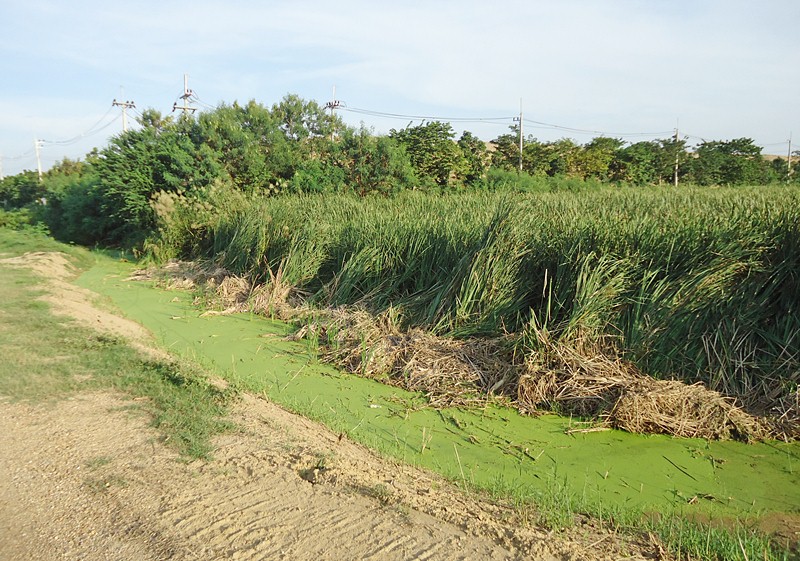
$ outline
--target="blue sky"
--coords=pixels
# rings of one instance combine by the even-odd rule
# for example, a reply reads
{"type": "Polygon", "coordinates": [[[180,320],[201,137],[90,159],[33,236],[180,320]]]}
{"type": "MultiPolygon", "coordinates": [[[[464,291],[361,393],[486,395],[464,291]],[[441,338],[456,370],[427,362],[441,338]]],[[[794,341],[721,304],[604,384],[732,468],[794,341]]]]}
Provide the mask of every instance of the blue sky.
{"type": "MultiPolygon", "coordinates": [[[[45,170],[63,157],[80,158],[121,130],[120,110],[111,107],[112,99],[133,100],[138,110],[151,107],[168,114],[183,88],[183,73],[204,107],[253,99],[270,106],[289,92],[325,104],[335,94],[349,108],[404,115],[468,119],[452,123],[457,131],[468,130],[487,140],[507,132],[522,103],[526,133],[547,141],[569,136],[582,144],[601,133],[630,141],[669,136],[677,125],[690,142],[751,137],[769,153],[785,154],[791,132],[800,148],[800,3],[796,0],[540,0],[316,1],[142,1],[123,3],[88,0],[0,0],[0,155],[5,176],[36,167],[34,138],[44,140],[40,153],[45,170]]],[[[349,125],[363,123],[380,134],[421,119],[381,117],[350,111],[340,113],[349,125]]]]}

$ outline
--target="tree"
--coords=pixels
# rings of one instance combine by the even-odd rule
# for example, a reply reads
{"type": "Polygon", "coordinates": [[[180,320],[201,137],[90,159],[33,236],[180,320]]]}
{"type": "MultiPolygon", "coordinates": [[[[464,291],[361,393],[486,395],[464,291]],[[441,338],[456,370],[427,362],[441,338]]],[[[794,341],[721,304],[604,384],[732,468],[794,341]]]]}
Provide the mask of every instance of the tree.
{"type": "Polygon", "coordinates": [[[101,150],[93,166],[97,182],[93,188],[100,203],[100,211],[105,220],[99,225],[98,240],[109,245],[136,245],[145,239],[155,226],[154,214],[149,202],[158,191],[173,192],[186,192],[209,185],[221,172],[217,159],[207,145],[196,145],[190,134],[194,121],[189,117],[177,123],[157,118],[157,112],[152,112],[153,119],[143,129],[126,132],[113,138],[105,149],[101,150]]]}
{"type": "Polygon", "coordinates": [[[656,162],[656,169],[659,175],[659,182],[672,183],[675,178],[675,165],[678,164],[678,178],[690,176],[692,156],[687,152],[685,140],[673,137],[656,140],[660,148],[656,162]]]}
{"type": "Polygon", "coordinates": [[[96,176],[90,171],[79,175],[70,175],[58,177],[53,184],[47,183],[48,187],[47,205],[43,210],[43,218],[53,236],[62,241],[76,243],[89,246],[105,242],[105,236],[111,225],[109,217],[105,216],[103,194],[96,176]]]}
{"type": "Polygon", "coordinates": [[[761,154],[761,148],[755,145],[753,140],[748,138],[741,138],[728,141],[705,141],[696,148],[696,157],[691,164],[692,179],[702,185],[713,185],[764,184],[768,177],[768,165],[764,160],[761,154]]]}
{"type": "Polygon", "coordinates": [[[500,169],[507,171],[519,170],[519,125],[514,125],[509,127],[512,132],[501,135],[491,141],[492,148],[491,157],[491,166],[500,169]]]}
{"type": "Polygon", "coordinates": [[[158,110],[151,108],[147,108],[142,111],[141,115],[137,118],[137,122],[144,128],[160,132],[166,129],[170,126],[174,124],[174,120],[172,116],[163,116],[158,110]]]}
{"type": "Polygon", "coordinates": [[[789,175],[788,161],[781,157],[777,157],[770,160],[769,159],[767,169],[770,182],[787,182],[789,175]]]}
{"type": "Polygon", "coordinates": [[[310,139],[325,137],[329,137],[332,132],[342,128],[339,119],[331,116],[315,101],[307,101],[294,94],[288,94],[278,103],[273,105],[271,112],[288,140],[301,142],[310,139]]]}
{"type": "Polygon", "coordinates": [[[553,155],[547,143],[540,142],[535,138],[528,138],[524,144],[523,151],[523,171],[533,176],[545,176],[552,175],[553,161],[553,155]]]}
{"type": "Polygon", "coordinates": [[[289,181],[306,160],[317,158],[328,149],[335,133],[345,128],[339,117],[326,113],[325,109],[315,101],[307,101],[296,95],[291,94],[285,96],[280,102],[272,106],[271,113],[279,128],[283,133],[286,141],[281,151],[273,150],[269,153],[269,164],[284,180],[289,181]]]}
{"type": "Polygon", "coordinates": [[[597,137],[592,140],[583,147],[579,154],[577,167],[582,178],[591,178],[603,180],[609,180],[615,173],[614,165],[615,166],[619,151],[624,144],[623,140],[607,137],[597,137]]]}
{"type": "Polygon", "coordinates": [[[375,193],[387,195],[413,186],[416,178],[408,156],[404,150],[394,139],[384,136],[375,136],[363,126],[358,129],[346,128],[341,131],[339,138],[319,160],[310,160],[319,175],[316,186],[308,186],[305,190],[320,190],[320,185],[353,192],[362,196],[375,193]]]}
{"type": "Polygon", "coordinates": [[[580,157],[581,147],[575,143],[572,139],[564,138],[557,141],[546,144],[550,160],[550,170],[549,175],[553,176],[558,175],[562,175],[570,177],[582,177],[582,172],[580,162],[580,157]]]}
{"type": "Polygon", "coordinates": [[[656,141],[641,141],[621,149],[618,153],[614,179],[640,185],[646,185],[658,183],[661,179],[660,167],[660,159],[661,145],[656,141]]]}
{"type": "MultiPolygon", "coordinates": [[[[553,142],[541,142],[532,137],[528,137],[523,144],[522,165],[522,171],[534,176],[577,175],[582,176],[579,159],[580,146],[570,139],[563,139],[553,142]]],[[[510,127],[512,132],[498,137],[492,141],[494,149],[491,158],[492,166],[508,171],[514,171],[519,169],[519,128],[517,124],[510,127]]]]}
{"type": "Polygon", "coordinates": [[[485,177],[488,165],[488,157],[486,144],[481,140],[470,132],[466,130],[459,139],[457,144],[460,150],[463,161],[463,181],[467,184],[474,184],[481,181],[485,177]]]}
{"type": "Polygon", "coordinates": [[[293,160],[289,143],[280,127],[280,123],[265,106],[252,101],[243,106],[236,103],[230,106],[222,105],[212,112],[201,113],[197,121],[195,144],[206,145],[214,155],[235,187],[246,192],[273,190],[282,180],[290,179],[299,164],[293,160]]]}
{"type": "Polygon", "coordinates": [[[769,181],[775,183],[800,183],[800,174],[797,170],[797,165],[800,160],[800,151],[795,151],[792,155],[792,165],[790,169],[788,159],[783,157],[775,157],[767,164],[769,181]]]}
{"type": "Polygon", "coordinates": [[[38,200],[44,196],[44,191],[38,179],[38,173],[33,171],[28,170],[13,176],[6,177],[0,183],[0,203],[4,210],[17,209],[24,207],[38,200]]]}
{"type": "Polygon", "coordinates": [[[268,108],[252,100],[245,105],[235,103],[230,106],[222,105],[212,112],[200,113],[196,127],[195,144],[200,145],[206,144],[215,154],[234,186],[243,191],[276,192],[293,182],[308,186],[312,176],[314,181],[322,180],[320,173],[324,165],[318,161],[330,147],[332,133],[343,128],[340,118],[328,114],[315,101],[306,101],[296,95],[287,95],[279,102],[268,108]],[[294,181],[296,173],[302,174],[294,181]]]}
{"type": "Polygon", "coordinates": [[[413,127],[409,126],[404,129],[398,130],[392,129],[389,136],[404,147],[417,174],[421,180],[430,182],[438,186],[447,186],[457,181],[464,171],[466,163],[462,152],[454,141],[455,134],[450,124],[437,121],[433,121],[413,127]]]}
{"type": "Polygon", "coordinates": [[[800,161],[800,150],[797,150],[791,153],[793,165],[790,167],[787,161],[787,182],[792,183],[796,183],[800,184],[800,173],[797,168],[800,161]]]}

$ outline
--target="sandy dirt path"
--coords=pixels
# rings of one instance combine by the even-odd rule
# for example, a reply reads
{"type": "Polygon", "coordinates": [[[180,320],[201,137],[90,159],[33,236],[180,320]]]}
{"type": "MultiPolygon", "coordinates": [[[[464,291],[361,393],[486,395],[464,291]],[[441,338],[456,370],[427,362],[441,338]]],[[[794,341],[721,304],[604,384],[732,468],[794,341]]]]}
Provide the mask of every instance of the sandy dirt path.
{"type": "MultiPolygon", "coordinates": [[[[0,559],[130,559],[511,559],[523,553],[487,536],[480,536],[401,504],[393,480],[406,477],[398,467],[378,461],[367,452],[348,442],[343,443],[322,428],[256,398],[246,398],[234,414],[243,430],[219,439],[214,460],[184,463],[162,444],[141,415],[126,411],[126,401],[113,395],[94,393],[47,405],[2,404],[0,425],[0,559]],[[324,457],[327,469],[314,471],[324,457]],[[359,468],[357,477],[347,471],[359,468]]],[[[552,559],[544,550],[531,552],[534,559],[552,559]]]]}
{"type": "MultiPolygon", "coordinates": [[[[389,461],[307,419],[288,412],[263,399],[245,394],[229,416],[239,429],[216,439],[213,460],[186,462],[164,444],[143,413],[131,407],[131,398],[110,393],[84,393],[49,404],[16,403],[0,396],[0,560],[185,560],[232,559],[240,560],[397,559],[504,559],[557,560],[644,559],[648,549],[621,542],[616,536],[587,526],[566,537],[517,523],[513,510],[464,494],[434,475],[389,461]]],[[[66,259],[41,253],[5,265],[29,266],[51,279],[46,286],[55,313],[65,313],[100,330],[123,334],[144,348],[149,338],[138,326],[94,307],[91,294],[68,283],[66,259]]]]}

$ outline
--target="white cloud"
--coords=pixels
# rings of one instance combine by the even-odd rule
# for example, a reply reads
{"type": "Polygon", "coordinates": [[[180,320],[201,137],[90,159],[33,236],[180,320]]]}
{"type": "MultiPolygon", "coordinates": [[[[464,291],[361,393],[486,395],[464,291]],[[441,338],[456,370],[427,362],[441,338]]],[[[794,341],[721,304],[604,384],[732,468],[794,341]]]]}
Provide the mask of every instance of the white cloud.
{"type": "MultiPolygon", "coordinates": [[[[326,101],[336,83],[340,98],[355,106],[396,113],[478,116],[515,115],[521,97],[526,115],[531,119],[594,130],[629,131],[669,130],[679,117],[687,130],[711,137],[750,136],[770,142],[800,128],[795,106],[800,83],[800,68],[790,60],[800,48],[795,22],[800,21],[800,4],[793,0],[772,0],[756,3],[740,0],[673,0],[664,3],[627,0],[496,1],[437,0],[384,3],[350,0],[333,3],[321,0],[212,2],[144,1],[129,5],[90,1],[29,0],[0,7],[0,19],[11,23],[0,39],[4,88],[0,92],[0,107],[7,107],[13,98],[40,96],[66,99],[54,120],[41,106],[13,111],[40,115],[37,126],[52,119],[54,136],[61,136],[69,113],[78,121],[105,108],[121,85],[140,107],[152,106],[167,112],[182,87],[182,73],[190,73],[190,85],[207,104],[255,99],[270,104],[289,91],[326,101]]],[[[406,123],[375,121],[383,131],[406,123]]],[[[561,136],[557,131],[534,130],[539,135],[561,136]]],[[[505,130],[486,126],[486,133],[493,136],[505,130]]],[[[0,146],[12,143],[7,130],[0,146]]]]}

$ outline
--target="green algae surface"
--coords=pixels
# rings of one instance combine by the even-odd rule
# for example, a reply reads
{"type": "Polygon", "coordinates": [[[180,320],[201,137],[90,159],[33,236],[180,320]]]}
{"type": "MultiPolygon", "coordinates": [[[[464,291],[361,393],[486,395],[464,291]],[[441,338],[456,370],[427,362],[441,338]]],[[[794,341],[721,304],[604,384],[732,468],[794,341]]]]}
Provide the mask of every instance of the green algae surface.
{"type": "Polygon", "coordinates": [[[319,362],[308,343],[285,340],[292,327],[259,316],[244,314],[205,317],[192,304],[192,293],[161,290],[152,283],[124,281],[134,267],[99,256],[96,265],[81,276],[78,284],[108,297],[125,315],[149,329],[164,348],[200,362],[241,389],[263,395],[292,410],[318,420],[353,439],[406,462],[432,469],[454,480],[520,499],[558,501],[597,513],[627,511],[754,519],[768,513],[800,514],[800,448],[799,444],[719,442],[654,435],[635,435],[620,431],[569,432],[575,425],[568,419],[551,415],[524,417],[512,409],[492,406],[477,410],[451,409],[439,411],[424,407],[423,396],[342,372],[319,362]]]}

